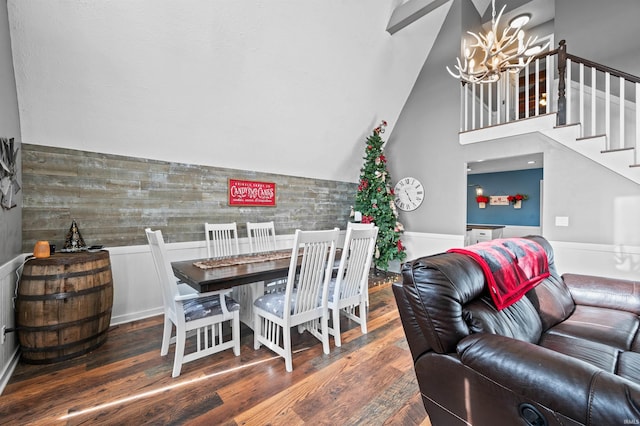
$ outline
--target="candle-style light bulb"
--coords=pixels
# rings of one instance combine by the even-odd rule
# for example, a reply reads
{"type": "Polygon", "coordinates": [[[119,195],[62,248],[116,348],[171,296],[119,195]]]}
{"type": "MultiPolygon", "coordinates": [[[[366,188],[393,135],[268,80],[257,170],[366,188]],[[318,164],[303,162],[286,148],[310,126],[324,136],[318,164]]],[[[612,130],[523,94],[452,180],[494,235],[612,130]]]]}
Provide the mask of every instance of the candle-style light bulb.
{"type": "Polygon", "coordinates": [[[518,53],[521,54],[523,50],[523,49],[524,32],[521,30],[520,30],[517,37],[518,39],[518,53]]]}

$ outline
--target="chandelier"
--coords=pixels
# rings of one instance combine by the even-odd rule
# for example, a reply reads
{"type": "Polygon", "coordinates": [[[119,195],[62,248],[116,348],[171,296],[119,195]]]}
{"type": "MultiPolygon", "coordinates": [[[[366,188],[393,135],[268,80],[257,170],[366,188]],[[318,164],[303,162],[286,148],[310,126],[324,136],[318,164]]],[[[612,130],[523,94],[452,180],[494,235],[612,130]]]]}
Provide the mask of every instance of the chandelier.
{"type": "Polygon", "coordinates": [[[490,83],[499,80],[501,73],[505,71],[517,73],[532,61],[533,57],[548,47],[549,43],[544,46],[534,46],[538,40],[537,36],[533,38],[529,37],[525,43],[525,33],[521,28],[526,23],[521,20],[506,27],[500,36],[498,29],[500,19],[507,5],[503,6],[496,19],[495,0],[492,0],[492,23],[491,30],[486,34],[476,34],[470,31],[466,32],[476,41],[468,46],[465,39],[463,45],[464,56],[462,61],[457,57],[457,63],[454,67],[457,73],[446,67],[448,71],[453,77],[469,83],[490,83]]]}

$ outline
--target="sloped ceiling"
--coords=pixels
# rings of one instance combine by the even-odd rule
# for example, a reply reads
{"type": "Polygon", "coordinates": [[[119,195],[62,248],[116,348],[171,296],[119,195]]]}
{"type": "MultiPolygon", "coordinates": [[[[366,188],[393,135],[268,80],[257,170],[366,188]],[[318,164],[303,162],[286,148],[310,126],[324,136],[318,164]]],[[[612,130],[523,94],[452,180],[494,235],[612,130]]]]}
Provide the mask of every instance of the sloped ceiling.
{"type": "Polygon", "coordinates": [[[117,0],[106,2],[55,0],[35,2],[7,0],[23,139],[27,143],[179,162],[353,182],[358,180],[366,138],[383,118],[393,127],[448,11],[441,7],[394,37],[384,30],[397,0],[286,2],[189,0],[189,7],[173,0],[117,0]]]}

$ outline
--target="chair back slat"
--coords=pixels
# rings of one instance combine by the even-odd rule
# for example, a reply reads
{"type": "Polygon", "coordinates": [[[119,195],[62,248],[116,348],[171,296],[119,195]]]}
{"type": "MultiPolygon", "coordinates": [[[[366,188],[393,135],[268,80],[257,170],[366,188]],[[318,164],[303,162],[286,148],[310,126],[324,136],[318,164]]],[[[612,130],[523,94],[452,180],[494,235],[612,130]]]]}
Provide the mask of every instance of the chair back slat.
{"type": "Polygon", "coordinates": [[[351,228],[360,230],[361,229],[370,229],[374,228],[375,224],[373,223],[362,223],[352,222],[348,222],[347,225],[347,229],[351,228]]]}
{"type": "Polygon", "coordinates": [[[285,304],[284,315],[303,315],[307,312],[315,311],[326,305],[328,286],[331,277],[335,255],[336,245],[339,235],[339,228],[325,231],[303,231],[297,230],[294,237],[294,245],[292,251],[292,257],[285,294],[285,304]],[[295,309],[291,310],[291,296],[295,290],[295,309]],[[300,268],[297,274],[297,258],[302,255],[300,268]]]}
{"type": "Polygon", "coordinates": [[[347,228],[344,247],[338,271],[337,282],[335,289],[334,300],[343,299],[360,294],[366,290],[368,285],[368,273],[370,268],[378,232],[378,228],[374,227],[366,229],[347,228]]]}
{"type": "Polygon", "coordinates": [[[207,249],[207,258],[217,258],[231,256],[239,254],[239,246],[237,234],[237,226],[235,222],[230,223],[214,224],[205,223],[205,237],[207,249]]]}
{"type": "Polygon", "coordinates": [[[145,228],[145,232],[151,252],[154,263],[155,269],[162,287],[162,295],[165,308],[175,312],[175,298],[179,293],[175,277],[169,261],[162,233],[160,230],[153,231],[149,228],[145,228]]]}
{"type": "Polygon", "coordinates": [[[268,222],[263,222],[259,223],[255,222],[247,222],[247,231],[250,248],[251,253],[258,253],[272,251],[276,250],[275,228],[273,220],[268,222]]]}

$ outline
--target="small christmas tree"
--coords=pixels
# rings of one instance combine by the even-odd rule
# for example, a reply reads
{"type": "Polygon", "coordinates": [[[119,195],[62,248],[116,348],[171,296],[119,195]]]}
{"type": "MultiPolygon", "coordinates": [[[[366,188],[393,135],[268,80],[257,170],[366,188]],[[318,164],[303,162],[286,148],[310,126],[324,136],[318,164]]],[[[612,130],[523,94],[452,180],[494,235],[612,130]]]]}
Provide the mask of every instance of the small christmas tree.
{"type": "Polygon", "coordinates": [[[390,177],[386,167],[386,159],[383,153],[384,142],[380,135],[384,132],[387,125],[385,120],[380,125],[374,129],[372,135],[367,138],[364,162],[361,172],[354,210],[362,213],[362,223],[374,223],[379,229],[374,259],[374,263],[377,268],[387,271],[390,260],[404,260],[406,256],[405,249],[399,237],[404,230],[402,224],[397,221],[398,215],[394,201],[394,192],[390,185],[390,177]]]}

